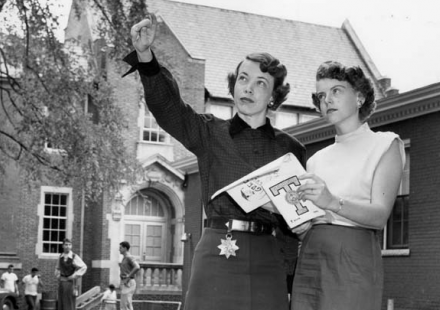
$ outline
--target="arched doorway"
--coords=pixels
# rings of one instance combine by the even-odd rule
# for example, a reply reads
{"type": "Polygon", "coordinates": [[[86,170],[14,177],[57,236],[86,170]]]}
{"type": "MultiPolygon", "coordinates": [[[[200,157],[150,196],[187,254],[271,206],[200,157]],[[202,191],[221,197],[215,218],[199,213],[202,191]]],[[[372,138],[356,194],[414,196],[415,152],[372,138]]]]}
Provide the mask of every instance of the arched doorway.
{"type": "Polygon", "coordinates": [[[130,253],[140,261],[153,262],[169,262],[170,246],[172,243],[172,234],[170,230],[170,221],[172,217],[172,209],[169,200],[160,192],[154,189],[148,188],[139,191],[132,197],[125,207],[124,224],[124,239],[131,244],[130,253]]]}

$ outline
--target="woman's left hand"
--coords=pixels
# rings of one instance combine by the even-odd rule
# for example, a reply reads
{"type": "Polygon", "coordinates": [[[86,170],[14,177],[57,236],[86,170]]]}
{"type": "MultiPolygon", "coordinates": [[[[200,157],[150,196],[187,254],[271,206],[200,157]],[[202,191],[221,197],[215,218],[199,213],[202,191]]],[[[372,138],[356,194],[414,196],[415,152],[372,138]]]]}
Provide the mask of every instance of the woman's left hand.
{"type": "Polygon", "coordinates": [[[292,233],[293,233],[297,234],[300,239],[302,239],[301,236],[303,236],[312,226],[312,225],[311,221],[308,221],[304,223],[291,229],[292,233]]]}
{"type": "Polygon", "coordinates": [[[332,194],[329,190],[325,182],[314,174],[310,173],[306,173],[298,177],[299,180],[309,180],[309,182],[304,183],[298,187],[297,192],[301,200],[309,200],[322,209],[327,209],[330,204],[334,198],[332,194]]]}

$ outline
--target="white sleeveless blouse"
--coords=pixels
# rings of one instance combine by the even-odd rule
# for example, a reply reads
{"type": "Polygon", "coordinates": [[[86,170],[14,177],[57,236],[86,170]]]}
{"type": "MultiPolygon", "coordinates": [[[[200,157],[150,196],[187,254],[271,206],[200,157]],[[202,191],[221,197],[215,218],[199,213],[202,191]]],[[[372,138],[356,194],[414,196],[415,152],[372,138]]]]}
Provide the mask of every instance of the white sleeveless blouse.
{"type": "MultiPolygon", "coordinates": [[[[403,164],[405,163],[405,157],[404,144],[397,134],[390,132],[373,132],[369,127],[367,123],[365,123],[355,131],[348,134],[335,137],[335,143],[315,153],[307,162],[307,171],[315,174],[325,181],[331,193],[336,196],[351,201],[361,203],[369,203],[371,200],[371,193],[373,178],[376,168],[380,160],[390,147],[394,140],[398,140],[403,164]]],[[[326,215],[313,220],[313,224],[331,223],[331,224],[347,226],[360,226],[360,225],[340,215],[326,209],[326,215]]]]}

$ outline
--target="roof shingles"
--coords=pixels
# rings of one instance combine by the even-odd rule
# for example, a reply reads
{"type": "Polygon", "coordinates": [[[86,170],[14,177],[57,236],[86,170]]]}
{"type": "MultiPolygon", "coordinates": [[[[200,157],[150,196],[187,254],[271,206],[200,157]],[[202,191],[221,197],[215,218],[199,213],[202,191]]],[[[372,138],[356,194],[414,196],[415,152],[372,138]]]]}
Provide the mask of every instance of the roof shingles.
{"type": "MultiPolygon", "coordinates": [[[[189,53],[191,57],[206,59],[205,86],[211,95],[218,97],[229,97],[227,88],[226,77],[247,54],[254,52],[267,52],[272,54],[285,64],[288,70],[287,82],[291,84],[291,92],[285,104],[312,107],[310,96],[315,87],[315,76],[316,70],[321,63],[328,60],[335,60],[347,65],[358,65],[371,77],[370,72],[366,66],[364,60],[343,29],[235,11],[165,0],[149,0],[148,4],[151,11],[161,16],[189,53]]],[[[376,77],[372,77],[373,82],[377,85],[376,77]]]]}

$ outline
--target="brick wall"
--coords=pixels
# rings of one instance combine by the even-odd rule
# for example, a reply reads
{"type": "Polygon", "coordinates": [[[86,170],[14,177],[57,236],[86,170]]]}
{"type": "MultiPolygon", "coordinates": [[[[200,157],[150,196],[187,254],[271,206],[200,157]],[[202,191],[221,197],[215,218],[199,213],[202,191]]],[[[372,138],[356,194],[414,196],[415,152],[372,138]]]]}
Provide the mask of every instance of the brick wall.
{"type": "Polygon", "coordinates": [[[11,253],[15,252],[18,241],[16,237],[15,227],[19,224],[20,218],[19,213],[16,212],[19,203],[20,195],[18,190],[19,186],[18,170],[16,166],[12,161],[6,166],[6,170],[0,181],[0,207],[2,215],[0,219],[0,240],[2,240],[0,252],[7,253],[11,253]]]}
{"type": "Polygon", "coordinates": [[[440,219],[438,186],[440,182],[440,170],[439,166],[440,152],[440,111],[381,128],[381,130],[390,130],[399,134],[402,139],[410,139],[410,189],[409,212],[409,243],[410,255],[406,257],[384,257],[385,279],[384,302],[384,309],[388,298],[394,299],[395,309],[440,309],[440,301],[439,289],[440,281],[440,230],[439,225],[440,219]]]}
{"type": "MultiPolygon", "coordinates": [[[[54,275],[54,271],[56,267],[57,260],[55,258],[51,259],[38,259],[36,252],[36,245],[38,241],[38,232],[39,218],[37,214],[39,204],[41,200],[41,185],[48,186],[59,186],[59,184],[53,184],[49,182],[39,183],[32,183],[21,175],[21,187],[19,191],[20,197],[16,212],[20,219],[20,223],[15,228],[18,236],[17,253],[22,265],[22,270],[16,272],[20,280],[26,275],[29,274],[32,267],[36,267],[40,270],[41,278],[44,284],[43,292],[55,292],[57,289],[57,281],[54,275]]],[[[79,253],[81,229],[80,220],[80,215],[81,209],[80,198],[77,191],[73,190],[72,194],[73,205],[75,217],[72,226],[72,232],[73,252],[79,253]]],[[[85,260],[86,264],[90,263],[85,260]]]]}

